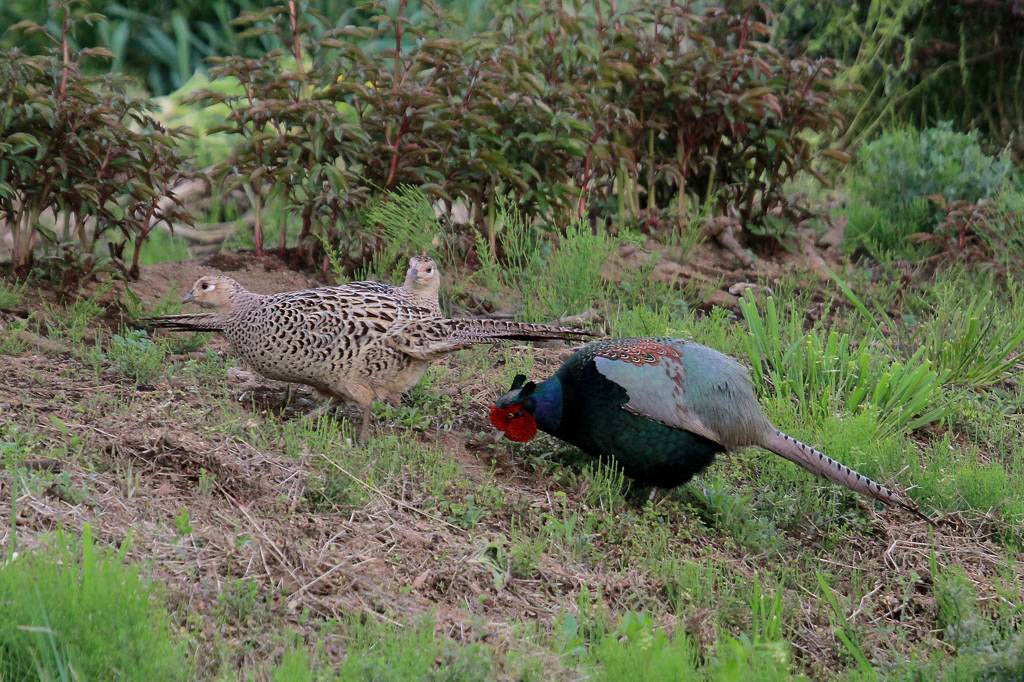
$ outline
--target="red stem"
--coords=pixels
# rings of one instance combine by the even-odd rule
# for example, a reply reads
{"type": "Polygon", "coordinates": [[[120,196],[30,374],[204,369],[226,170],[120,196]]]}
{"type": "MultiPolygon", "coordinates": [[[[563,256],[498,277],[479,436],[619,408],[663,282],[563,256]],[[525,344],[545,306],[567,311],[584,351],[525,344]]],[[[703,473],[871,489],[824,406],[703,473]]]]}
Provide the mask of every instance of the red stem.
{"type": "Polygon", "coordinates": [[[396,137],[391,149],[393,149],[389,167],[389,172],[388,177],[385,183],[385,189],[390,187],[396,178],[402,138],[408,129],[410,121],[407,115],[403,115],[402,121],[396,134],[396,137]]]}
{"type": "Polygon", "coordinates": [[[132,259],[132,263],[129,272],[130,277],[133,281],[138,279],[140,267],[139,262],[142,245],[147,238],[152,229],[152,220],[156,207],[156,200],[152,200],[150,204],[144,220],[140,228],[139,234],[135,242],[132,259]]]}
{"type": "Polygon", "coordinates": [[[407,6],[408,0],[402,0],[399,4],[398,10],[395,22],[395,64],[393,84],[393,89],[396,88],[398,83],[404,79],[401,57],[401,42],[403,35],[403,14],[407,6]]]}
{"type": "Polygon", "coordinates": [[[819,62],[815,67],[811,75],[803,86],[800,93],[799,102],[803,102],[810,87],[823,67],[823,63],[819,62]]]}
{"type": "Polygon", "coordinates": [[[63,65],[61,82],[59,88],[58,94],[59,100],[63,103],[66,96],[67,85],[69,73],[70,55],[68,39],[70,28],[70,22],[69,18],[70,10],[67,3],[63,3],[64,12],[62,24],[62,55],[63,65]]]}
{"type": "Polygon", "coordinates": [[[298,17],[299,11],[296,0],[289,0],[290,23],[292,36],[292,48],[294,56],[296,60],[296,68],[301,74],[302,70],[301,47],[298,29],[298,17]]]}
{"type": "MultiPolygon", "coordinates": [[[[740,38],[737,50],[738,53],[744,51],[746,42],[749,34],[749,26],[751,10],[748,10],[744,15],[741,25],[740,38]]],[[[738,78],[741,68],[738,62],[735,67],[732,79],[730,86],[734,86],[738,78]]]]}
{"type": "Polygon", "coordinates": [[[578,215],[582,218],[584,214],[587,186],[592,178],[593,172],[593,157],[594,147],[604,132],[599,125],[597,125],[591,138],[582,174],[581,188],[581,192],[578,204],[578,215]]]}

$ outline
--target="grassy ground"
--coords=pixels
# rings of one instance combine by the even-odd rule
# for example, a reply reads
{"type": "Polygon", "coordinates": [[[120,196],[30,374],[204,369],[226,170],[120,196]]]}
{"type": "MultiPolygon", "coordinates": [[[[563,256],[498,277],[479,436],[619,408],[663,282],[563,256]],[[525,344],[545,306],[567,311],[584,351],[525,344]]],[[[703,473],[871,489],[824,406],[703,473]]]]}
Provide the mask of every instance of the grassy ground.
{"type": "MultiPolygon", "coordinates": [[[[757,449],[729,454],[687,485],[652,504],[615,471],[545,436],[522,446],[499,440],[487,421],[487,407],[519,371],[543,379],[559,365],[568,348],[509,345],[463,351],[434,365],[401,406],[377,408],[374,438],[364,447],[352,445],[352,411],[313,421],[310,393],[284,406],[284,388],[240,371],[220,338],[147,336],[123,327],[111,290],[60,303],[39,289],[0,288],[0,519],[0,595],[16,595],[34,626],[48,613],[48,596],[17,591],[25,560],[42,557],[66,566],[119,566],[143,578],[187,669],[154,664],[147,679],[427,679],[1002,680],[1024,676],[1021,545],[1024,503],[1020,368],[1014,359],[1024,318],[1024,298],[1010,282],[971,270],[899,271],[896,265],[847,271],[842,286],[790,268],[729,274],[766,286],[733,307],[689,307],[702,288],[649,283],[655,262],[620,270],[610,285],[599,264],[615,247],[589,242],[563,259],[481,274],[473,286],[528,282],[529,317],[548,320],[591,303],[609,333],[687,335],[750,363],[766,411],[782,429],[884,483],[906,490],[938,522],[933,528],[900,510],[881,508],[757,449]],[[53,539],[61,527],[72,540],[53,539]]],[[[84,611],[40,631],[39,649],[58,652],[34,664],[39,671],[93,670],[94,644],[54,647],[84,611]]],[[[113,630],[164,626],[127,609],[107,616],[113,630]]],[[[68,599],[98,582],[84,577],[53,588],[68,599]]],[[[471,298],[465,287],[446,287],[446,305],[455,310],[471,298]]],[[[17,633],[0,627],[0,653],[17,650],[17,633]]],[[[144,660],[161,661],[174,653],[140,646],[144,660]]],[[[145,303],[129,304],[128,314],[158,306],[152,295],[145,303]]]]}

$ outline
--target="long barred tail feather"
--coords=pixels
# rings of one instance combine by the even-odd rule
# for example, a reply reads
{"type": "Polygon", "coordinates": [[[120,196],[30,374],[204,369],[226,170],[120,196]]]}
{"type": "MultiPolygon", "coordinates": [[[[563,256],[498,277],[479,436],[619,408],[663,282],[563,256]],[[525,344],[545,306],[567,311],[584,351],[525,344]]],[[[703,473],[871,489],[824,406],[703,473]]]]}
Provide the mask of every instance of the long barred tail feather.
{"type": "Polygon", "coordinates": [[[517,340],[534,341],[554,339],[576,341],[595,336],[591,332],[572,328],[481,318],[430,318],[409,322],[394,329],[387,337],[390,346],[418,359],[429,361],[448,353],[467,348],[477,344],[493,343],[503,340],[517,340]]]}
{"type": "Polygon", "coordinates": [[[793,462],[814,473],[859,493],[875,498],[887,504],[902,507],[929,523],[933,522],[907,500],[902,498],[883,486],[844,465],[821,452],[795,439],[780,431],[776,430],[762,445],[769,450],[793,462]]]}
{"type": "Polygon", "coordinates": [[[198,314],[186,314],[170,315],[148,318],[141,318],[138,322],[155,329],[164,329],[172,331],[204,331],[211,332],[222,331],[222,322],[219,315],[210,313],[200,313],[198,314]]]}
{"type": "Polygon", "coordinates": [[[575,328],[484,318],[446,318],[441,320],[444,331],[450,338],[470,340],[478,340],[485,343],[487,339],[526,340],[560,339],[570,341],[584,339],[596,336],[593,332],[575,328]]]}

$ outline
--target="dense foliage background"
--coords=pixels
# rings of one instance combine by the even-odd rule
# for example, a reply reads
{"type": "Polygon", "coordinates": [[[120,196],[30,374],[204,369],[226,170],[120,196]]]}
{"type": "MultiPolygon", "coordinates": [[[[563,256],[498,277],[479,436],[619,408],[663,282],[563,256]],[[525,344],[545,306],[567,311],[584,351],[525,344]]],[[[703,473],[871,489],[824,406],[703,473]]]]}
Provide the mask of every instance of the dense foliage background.
{"type": "MultiPolygon", "coordinates": [[[[1022,45],[1011,37],[1021,22],[1017,3],[800,3],[732,3],[719,9],[707,3],[538,0],[525,3],[459,2],[175,2],[153,8],[104,0],[45,3],[20,0],[0,8],[9,65],[32,54],[41,60],[34,95],[40,103],[59,89],[71,72],[102,100],[124,92],[169,96],[153,120],[200,136],[178,146],[229,201],[208,204],[204,222],[218,224],[244,214],[249,243],[261,251],[268,207],[300,216],[300,226],[279,230],[276,239],[282,255],[292,242],[297,262],[322,263],[322,238],[337,247],[348,268],[358,267],[376,248],[360,217],[374,195],[409,183],[451,206],[461,204],[472,229],[456,235],[452,248],[472,259],[482,235],[491,254],[496,256],[495,197],[510,195],[529,218],[550,229],[575,215],[653,234],[679,234],[707,222],[706,232],[722,238],[723,226],[740,228],[748,245],[762,249],[792,240],[795,228],[827,229],[828,215],[807,201],[806,181],[831,186],[841,165],[885,130],[904,127],[936,130],[937,137],[973,133],[984,158],[1013,153],[1020,125],[1022,45]]],[[[87,190],[65,177],[62,195],[44,196],[47,156],[6,169],[0,204],[12,223],[63,212],[70,201],[82,221],[108,209],[67,193],[87,190]]],[[[933,232],[953,203],[991,199],[1012,175],[1003,171],[983,181],[984,191],[939,188],[945,203],[927,210],[936,216],[917,227],[873,225],[851,231],[850,249],[907,247],[907,235],[933,232]]],[[[19,140],[8,153],[37,156],[28,139],[57,148],[68,127],[59,108],[48,132],[7,114],[0,138],[19,140]]],[[[901,153],[887,172],[931,175],[932,170],[901,153]]],[[[22,227],[15,261],[23,267],[30,238],[22,227]]],[[[928,202],[933,190],[900,197],[899,201],[928,202]]],[[[149,223],[129,230],[129,239],[149,235],[149,223]]],[[[960,163],[957,150],[930,164],[960,163]]],[[[930,151],[931,157],[951,148],[944,141],[930,151]]],[[[185,176],[189,165],[179,158],[174,165],[185,176]]],[[[124,210],[126,199],[106,197],[124,210]]],[[[42,228],[42,241],[57,242],[42,228]]]]}

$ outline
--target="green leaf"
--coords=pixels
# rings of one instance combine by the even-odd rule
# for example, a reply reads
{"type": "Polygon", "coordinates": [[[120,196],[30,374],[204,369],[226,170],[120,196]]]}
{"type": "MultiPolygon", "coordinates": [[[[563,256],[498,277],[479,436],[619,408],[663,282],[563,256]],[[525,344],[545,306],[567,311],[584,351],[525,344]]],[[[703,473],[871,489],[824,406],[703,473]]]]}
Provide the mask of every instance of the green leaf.
{"type": "Polygon", "coordinates": [[[12,147],[13,153],[17,154],[31,148],[37,148],[41,146],[39,140],[34,136],[25,132],[18,132],[8,136],[5,141],[12,147]]]}

